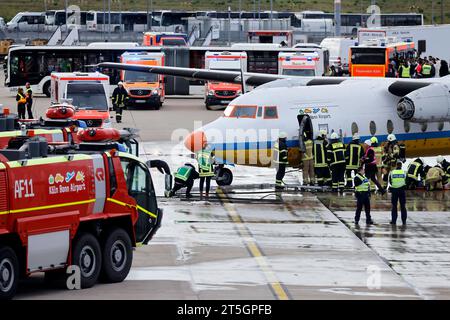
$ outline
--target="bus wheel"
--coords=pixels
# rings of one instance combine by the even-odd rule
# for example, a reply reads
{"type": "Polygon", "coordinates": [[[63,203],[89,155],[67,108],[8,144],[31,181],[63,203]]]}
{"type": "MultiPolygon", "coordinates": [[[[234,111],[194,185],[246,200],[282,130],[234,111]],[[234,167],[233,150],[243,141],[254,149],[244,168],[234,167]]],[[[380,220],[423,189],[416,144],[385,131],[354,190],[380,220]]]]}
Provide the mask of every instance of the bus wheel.
{"type": "Polygon", "coordinates": [[[51,86],[50,81],[48,81],[44,84],[43,88],[43,92],[49,99],[51,95],[51,86]]]}
{"type": "Polygon", "coordinates": [[[92,234],[88,233],[82,233],[75,239],[73,247],[72,264],[77,266],[80,268],[81,284],[81,288],[89,288],[95,285],[99,277],[102,262],[100,245],[98,241],[92,234]]]}
{"type": "Polygon", "coordinates": [[[221,168],[220,170],[216,181],[217,185],[222,186],[226,186],[231,185],[233,180],[233,176],[232,171],[226,168],[221,168]]]}
{"type": "Polygon", "coordinates": [[[6,246],[2,246],[0,249],[0,300],[12,299],[16,293],[18,282],[19,272],[19,268],[18,259],[16,254],[10,247],[6,246]]]}
{"type": "Polygon", "coordinates": [[[127,232],[120,228],[115,228],[110,231],[103,245],[102,252],[103,263],[101,273],[101,280],[110,283],[122,282],[128,274],[131,267],[133,255],[131,240],[127,232]]]}

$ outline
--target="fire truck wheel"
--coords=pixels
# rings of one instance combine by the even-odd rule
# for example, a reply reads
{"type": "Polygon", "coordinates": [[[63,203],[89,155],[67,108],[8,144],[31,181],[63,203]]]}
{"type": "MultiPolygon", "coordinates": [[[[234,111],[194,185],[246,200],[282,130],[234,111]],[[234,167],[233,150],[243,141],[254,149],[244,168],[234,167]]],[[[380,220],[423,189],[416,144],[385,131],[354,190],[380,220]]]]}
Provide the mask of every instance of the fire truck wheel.
{"type": "Polygon", "coordinates": [[[99,277],[102,262],[100,245],[98,241],[92,234],[88,233],[81,233],[75,240],[73,247],[72,264],[77,266],[80,268],[81,280],[81,288],[89,288],[95,285],[99,277]]]}
{"type": "Polygon", "coordinates": [[[129,236],[127,232],[120,228],[115,228],[110,231],[104,243],[102,253],[103,262],[101,275],[101,279],[103,282],[112,283],[120,282],[124,280],[128,274],[131,267],[133,255],[132,248],[132,244],[129,236]]]}
{"type": "Polygon", "coordinates": [[[11,248],[3,245],[0,249],[0,300],[9,299],[13,298],[16,292],[18,283],[19,272],[19,268],[18,259],[16,254],[11,248]]]}

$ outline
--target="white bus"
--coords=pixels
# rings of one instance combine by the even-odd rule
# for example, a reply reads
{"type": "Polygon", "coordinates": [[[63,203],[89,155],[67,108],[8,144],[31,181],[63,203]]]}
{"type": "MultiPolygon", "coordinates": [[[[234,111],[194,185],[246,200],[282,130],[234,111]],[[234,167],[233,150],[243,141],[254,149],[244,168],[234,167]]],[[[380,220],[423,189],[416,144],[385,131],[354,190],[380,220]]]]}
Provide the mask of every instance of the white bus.
{"type": "MultiPolygon", "coordinates": [[[[46,30],[54,31],[60,26],[66,25],[66,10],[53,10],[45,12],[45,18],[46,30]]],[[[86,19],[87,21],[87,11],[79,11],[67,10],[67,25],[69,29],[76,26],[81,30],[86,30],[87,28],[86,19]]]]}

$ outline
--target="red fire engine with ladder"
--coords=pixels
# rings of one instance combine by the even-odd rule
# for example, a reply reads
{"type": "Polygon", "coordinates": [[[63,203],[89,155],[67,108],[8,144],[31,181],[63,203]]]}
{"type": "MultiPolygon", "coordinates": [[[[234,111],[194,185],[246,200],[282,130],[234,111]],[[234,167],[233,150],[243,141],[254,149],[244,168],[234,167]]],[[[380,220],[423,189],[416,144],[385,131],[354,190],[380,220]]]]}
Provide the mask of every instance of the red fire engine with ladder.
{"type": "Polygon", "coordinates": [[[12,138],[6,149],[0,150],[0,299],[9,299],[15,295],[19,278],[25,277],[36,272],[44,272],[49,279],[65,279],[68,275],[65,270],[71,265],[79,268],[81,288],[93,287],[99,278],[110,283],[123,281],[129,273],[133,255],[132,247],[149,242],[161,224],[162,210],[158,208],[150,171],[150,161],[146,163],[131,153],[117,151],[121,148],[116,141],[120,135],[116,129],[93,129],[78,130],[77,135],[82,143],[49,146],[43,137],[36,136],[26,139],[22,137],[12,138]]]}

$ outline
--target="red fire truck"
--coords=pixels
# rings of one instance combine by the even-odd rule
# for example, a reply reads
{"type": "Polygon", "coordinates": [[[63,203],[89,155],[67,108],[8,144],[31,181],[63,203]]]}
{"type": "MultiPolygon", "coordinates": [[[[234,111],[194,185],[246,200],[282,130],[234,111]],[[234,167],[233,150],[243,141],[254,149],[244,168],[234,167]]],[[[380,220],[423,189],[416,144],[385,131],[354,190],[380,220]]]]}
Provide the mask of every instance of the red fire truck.
{"type": "Polygon", "coordinates": [[[119,151],[118,143],[114,141],[120,134],[114,129],[90,129],[81,130],[76,134],[83,143],[49,147],[42,137],[35,136],[28,139],[12,138],[8,148],[0,150],[0,299],[9,299],[15,295],[19,278],[25,277],[36,272],[44,272],[49,279],[69,276],[67,271],[75,267],[79,270],[81,288],[93,287],[99,278],[110,283],[124,281],[130,269],[133,255],[132,247],[149,242],[161,224],[162,212],[158,207],[148,163],[129,153],[119,151]]]}

